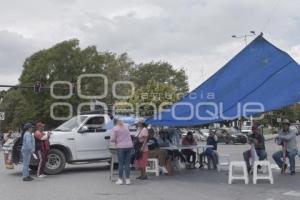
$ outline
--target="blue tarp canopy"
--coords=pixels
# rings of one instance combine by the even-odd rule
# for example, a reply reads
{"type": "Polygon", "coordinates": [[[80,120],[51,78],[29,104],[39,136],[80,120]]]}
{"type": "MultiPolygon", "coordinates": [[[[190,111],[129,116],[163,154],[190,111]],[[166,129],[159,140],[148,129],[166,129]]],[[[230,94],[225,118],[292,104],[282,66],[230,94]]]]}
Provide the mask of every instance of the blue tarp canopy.
{"type": "MultiPolygon", "coordinates": [[[[120,115],[115,115],[114,118],[116,119],[120,119],[126,124],[129,126],[135,126],[135,124],[142,118],[137,118],[136,116],[132,116],[120,115]]],[[[112,120],[105,125],[105,129],[112,129],[114,127],[113,120],[112,120]]]]}
{"type": "Polygon", "coordinates": [[[160,126],[192,126],[235,119],[240,117],[244,117],[277,109],[300,101],[300,67],[286,52],[282,51],[266,40],[261,34],[224,66],[212,76],[202,84],[168,109],[146,120],[147,123],[160,126]]]}

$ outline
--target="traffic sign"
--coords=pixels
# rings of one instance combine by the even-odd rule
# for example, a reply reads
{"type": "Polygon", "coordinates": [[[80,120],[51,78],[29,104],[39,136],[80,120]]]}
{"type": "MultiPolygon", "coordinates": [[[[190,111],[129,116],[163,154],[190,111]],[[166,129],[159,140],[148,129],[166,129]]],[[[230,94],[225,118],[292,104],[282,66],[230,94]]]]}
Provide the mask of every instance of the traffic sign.
{"type": "Polygon", "coordinates": [[[0,112],[0,121],[6,120],[5,119],[5,112],[0,112]]]}

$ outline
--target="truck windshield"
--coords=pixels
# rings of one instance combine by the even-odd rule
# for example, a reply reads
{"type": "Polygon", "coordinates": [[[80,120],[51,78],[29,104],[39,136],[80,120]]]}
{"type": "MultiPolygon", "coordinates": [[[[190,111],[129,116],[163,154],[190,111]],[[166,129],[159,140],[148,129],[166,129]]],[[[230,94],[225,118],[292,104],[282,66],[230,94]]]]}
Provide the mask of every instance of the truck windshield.
{"type": "Polygon", "coordinates": [[[55,131],[73,131],[75,129],[79,128],[80,125],[84,122],[87,117],[88,116],[76,116],[69,120],[64,123],[55,129],[55,131]]]}

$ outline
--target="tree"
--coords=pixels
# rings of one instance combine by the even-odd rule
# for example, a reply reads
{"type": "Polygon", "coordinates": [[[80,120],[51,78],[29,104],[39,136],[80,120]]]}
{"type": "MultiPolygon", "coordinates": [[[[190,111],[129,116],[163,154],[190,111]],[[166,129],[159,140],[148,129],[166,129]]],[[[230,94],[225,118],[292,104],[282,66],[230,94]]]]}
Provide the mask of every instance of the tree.
{"type": "Polygon", "coordinates": [[[146,86],[143,86],[137,90],[135,94],[129,101],[132,105],[133,104],[136,111],[140,116],[151,116],[156,113],[167,107],[168,107],[180,98],[180,94],[175,88],[175,87],[170,84],[162,83],[158,82],[153,79],[152,79],[150,80],[149,80],[146,86]]]}
{"type": "MultiPolygon", "coordinates": [[[[102,74],[107,76],[108,84],[107,92],[109,91],[108,95],[105,98],[100,100],[108,104],[111,104],[113,100],[111,97],[111,87],[113,82],[117,80],[122,80],[126,79],[125,75],[128,74],[129,68],[133,67],[133,62],[128,58],[127,54],[122,54],[119,56],[113,53],[107,52],[98,52],[96,47],[92,46],[82,50],[80,49],[78,40],[69,40],[58,44],[49,49],[40,51],[27,58],[24,64],[23,71],[19,80],[21,85],[31,85],[37,81],[41,82],[43,86],[49,86],[55,81],[67,81],[76,85],[80,75],[85,74],[102,74]]],[[[23,95],[28,107],[32,110],[29,118],[43,121],[51,127],[61,123],[50,118],[50,108],[53,103],[58,102],[66,102],[71,104],[73,109],[73,115],[77,114],[77,108],[80,103],[90,101],[90,99],[83,99],[74,93],[71,98],[64,100],[53,98],[50,94],[49,89],[44,89],[38,94],[36,94],[32,91],[22,91],[22,95],[23,95]]],[[[99,94],[103,94],[105,88],[103,79],[96,77],[91,77],[82,79],[80,87],[83,95],[94,96],[99,94]]],[[[55,95],[65,95],[70,91],[64,88],[68,86],[57,85],[60,89],[55,90],[55,95]]],[[[66,117],[68,113],[67,108],[58,108],[56,113],[66,117]]]]}
{"type": "Polygon", "coordinates": [[[0,92],[0,106],[1,104],[1,103],[4,97],[7,92],[8,91],[2,90],[0,92]]]}
{"type": "MultiPolygon", "coordinates": [[[[153,85],[159,85],[158,92],[170,91],[177,94],[184,93],[188,91],[187,77],[184,70],[176,70],[168,63],[161,62],[136,65],[125,53],[119,55],[111,52],[99,52],[95,46],[90,46],[82,50],[79,45],[79,40],[73,38],[72,40],[64,41],[53,46],[53,47],[36,52],[25,60],[22,73],[19,79],[19,86],[32,86],[37,82],[41,83],[41,92],[34,92],[33,88],[24,88],[16,90],[9,90],[4,96],[4,101],[1,105],[2,109],[9,110],[9,115],[5,123],[8,126],[18,126],[26,122],[30,122],[43,121],[50,128],[60,125],[61,121],[53,120],[50,116],[51,105],[58,102],[69,103],[73,109],[72,115],[76,115],[79,104],[97,100],[105,103],[111,105],[116,102],[129,100],[120,100],[113,95],[113,87],[118,96],[127,96],[133,92],[130,84],[114,84],[118,81],[130,81],[134,83],[136,93],[135,97],[145,90],[152,90],[153,85]],[[58,98],[51,95],[49,87],[56,81],[64,81],[72,84],[72,96],[67,99],[58,98]],[[76,92],[80,90],[82,95],[93,96],[103,94],[105,90],[105,81],[99,77],[86,77],[81,79],[80,85],[76,88],[80,76],[88,74],[93,75],[105,75],[107,79],[107,94],[104,98],[98,99],[87,99],[83,98],[76,92]],[[146,88],[150,80],[150,89],[146,88]]],[[[69,92],[69,85],[65,84],[55,84],[54,95],[66,96],[69,92]]],[[[69,108],[65,106],[55,106],[54,112],[54,116],[65,117],[69,115],[69,108]]],[[[159,101],[153,99],[150,101],[158,104],[159,101]]],[[[172,96],[172,103],[174,99],[172,96]]]]}
{"type": "Polygon", "coordinates": [[[265,117],[261,120],[261,123],[265,124],[269,124],[273,126],[280,126],[280,123],[277,122],[277,118],[281,118],[281,120],[285,119],[289,119],[291,122],[295,122],[300,119],[300,104],[298,103],[278,109],[274,110],[271,112],[265,113],[265,117]]]}
{"type": "Polygon", "coordinates": [[[173,66],[166,62],[149,62],[151,63],[142,64],[138,65],[135,69],[131,71],[131,76],[134,83],[140,87],[145,86],[149,83],[147,82],[152,79],[160,83],[164,83],[169,84],[173,86],[177,92],[187,93],[189,90],[187,79],[187,75],[186,75],[184,70],[183,69],[177,70],[173,68],[173,66]]]}
{"type": "Polygon", "coordinates": [[[2,123],[1,121],[1,126],[2,130],[6,128],[17,128],[21,126],[24,119],[25,120],[29,120],[30,122],[30,109],[27,105],[27,104],[22,97],[21,92],[20,90],[13,89],[9,89],[6,93],[0,105],[0,110],[5,112],[5,119],[2,123]]]}

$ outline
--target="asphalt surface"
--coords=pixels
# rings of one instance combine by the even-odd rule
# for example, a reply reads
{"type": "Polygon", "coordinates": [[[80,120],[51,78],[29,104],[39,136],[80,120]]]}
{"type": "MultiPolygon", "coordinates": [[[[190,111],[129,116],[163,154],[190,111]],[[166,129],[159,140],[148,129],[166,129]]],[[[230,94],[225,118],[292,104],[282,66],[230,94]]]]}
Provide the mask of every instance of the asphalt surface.
{"type": "MultiPolygon", "coordinates": [[[[227,185],[228,177],[228,173],[226,170],[221,172],[211,171],[206,169],[186,170],[178,172],[173,176],[164,176],[156,177],[152,176],[146,181],[139,181],[133,180],[133,184],[129,186],[124,185],[118,186],[109,181],[109,167],[105,164],[96,164],[69,166],[63,173],[41,179],[36,178],[31,182],[22,182],[21,177],[21,166],[17,166],[14,170],[8,170],[4,169],[3,158],[0,158],[0,199],[3,200],[71,200],[93,200],[97,199],[106,200],[117,200],[121,199],[132,200],[145,200],[149,199],[169,200],[180,199],[184,200],[195,199],[208,200],[221,199],[225,200],[244,199],[260,199],[264,200],[291,199],[300,199],[300,167],[294,177],[287,174],[283,175],[277,170],[273,170],[274,180],[274,186],[265,181],[260,182],[254,186],[250,178],[250,185],[246,185],[241,182],[235,182],[231,185],[227,185]]],[[[249,145],[219,145],[219,152],[222,154],[230,154],[231,160],[242,160],[242,152],[248,149],[249,145]]],[[[269,160],[271,160],[272,153],[280,149],[272,140],[267,142],[267,148],[269,160]]],[[[297,157],[297,165],[300,165],[300,159],[297,157]]],[[[300,148],[300,136],[298,136],[298,143],[300,148]]],[[[136,174],[132,173],[132,180],[136,174]]]]}

